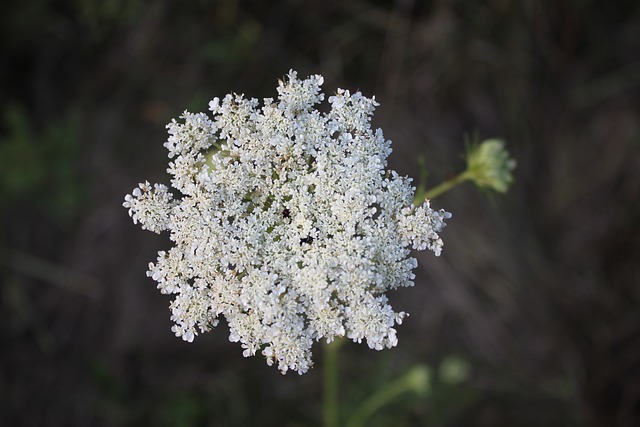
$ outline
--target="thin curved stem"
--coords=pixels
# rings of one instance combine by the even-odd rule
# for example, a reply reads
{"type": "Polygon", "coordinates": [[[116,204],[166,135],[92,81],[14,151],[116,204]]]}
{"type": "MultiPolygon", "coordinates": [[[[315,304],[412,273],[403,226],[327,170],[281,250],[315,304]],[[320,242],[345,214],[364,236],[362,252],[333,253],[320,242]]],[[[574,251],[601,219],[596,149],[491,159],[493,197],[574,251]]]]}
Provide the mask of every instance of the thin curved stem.
{"type": "Polygon", "coordinates": [[[458,175],[453,178],[443,182],[435,187],[425,192],[424,199],[433,199],[439,196],[448,191],[454,187],[471,178],[470,177],[467,171],[466,171],[458,175]]]}
{"type": "Polygon", "coordinates": [[[407,392],[414,391],[420,395],[424,396],[429,392],[430,384],[430,372],[428,368],[423,366],[418,365],[409,370],[406,374],[378,390],[361,404],[352,415],[347,422],[346,427],[365,427],[368,421],[377,411],[386,406],[400,395],[407,392]]]}

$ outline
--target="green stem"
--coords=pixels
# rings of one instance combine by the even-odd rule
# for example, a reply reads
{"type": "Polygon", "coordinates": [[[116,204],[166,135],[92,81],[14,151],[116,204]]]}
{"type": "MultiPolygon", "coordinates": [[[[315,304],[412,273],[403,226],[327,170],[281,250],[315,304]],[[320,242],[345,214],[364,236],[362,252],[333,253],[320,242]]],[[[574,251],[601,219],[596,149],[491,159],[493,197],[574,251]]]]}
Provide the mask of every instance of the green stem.
{"type": "Polygon", "coordinates": [[[425,192],[424,199],[428,199],[430,200],[435,198],[448,191],[454,187],[469,179],[470,179],[469,173],[466,171],[458,175],[453,178],[443,182],[435,187],[425,192]]]}
{"type": "Polygon", "coordinates": [[[338,368],[338,362],[339,348],[342,342],[340,339],[336,339],[334,342],[324,345],[324,355],[323,380],[324,384],[323,395],[323,411],[324,427],[339,427],[338,382],[339,375],[338,368]]]}
{"type": "Polygon", "coordinates": [[[390,402],[403,393],[414,390],[420,393],[425,393],[428,386],[429,374],[423,367],[417,367],[409,372],[405,375],[397,379],[387,386],[380,389],[361,404],[352,415],[345,427],[363,427],[375,412],[387,405],[390,402]]]}

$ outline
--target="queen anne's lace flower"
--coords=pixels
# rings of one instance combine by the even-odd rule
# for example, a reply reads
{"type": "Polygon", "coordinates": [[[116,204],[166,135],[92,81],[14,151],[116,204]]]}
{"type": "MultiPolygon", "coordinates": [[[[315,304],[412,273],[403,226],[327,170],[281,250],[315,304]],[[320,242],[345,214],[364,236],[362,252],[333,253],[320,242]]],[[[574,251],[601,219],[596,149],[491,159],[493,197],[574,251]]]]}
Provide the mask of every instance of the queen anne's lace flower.
{"type": "Polygon", "coordinates": [[[256,100],[233,94],[209,103],[213,116],[184,112],[181,122],[171,121],[166,147],[169,151],[172,186],[181,193],[174,198],[164,185],[142,183],[123,202],[135,222],[156,233],[169,229],[174,248],[160,252],[156,263],[150,263],[148,272],[163,293],[176,295],[171,306],[174,333],[187,341],[215,326],[222,315],[229,325],[231,342],[240,342],[246,357],[261,352],[269,365],[276,364],[283,373],[290,369],[304,374],[312,365],[311,348],[314,341],[344,336],[378,350],[397,345],[395,323],[401,323],[406,313],[393,311],[385,295],[386,290],[412,285],[417,261],[410,256],[410,249],[428,249],[439,255],[443,244],[438,235],[450,213],[432,210],[427,202],[418,207],[413,206],[414,189],[410,180],[385,169],[391,149],[380,130],[373,131],[369,122],[377,103],[361,94],[339,89],[329,100],[331,111],[323,114],[313,107],[325,99],[320,87],[324,79],[318,75],[300,81],[293,70],[278,86],[278,102],[267,98],[261,108],[256,100]]]}

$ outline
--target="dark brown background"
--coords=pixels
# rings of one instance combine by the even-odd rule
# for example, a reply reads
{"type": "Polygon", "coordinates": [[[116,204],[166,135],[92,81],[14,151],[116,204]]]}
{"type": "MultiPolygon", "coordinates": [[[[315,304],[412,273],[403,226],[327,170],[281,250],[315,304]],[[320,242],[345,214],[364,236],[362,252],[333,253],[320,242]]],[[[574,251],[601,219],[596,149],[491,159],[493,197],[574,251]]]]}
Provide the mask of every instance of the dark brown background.
{"type": "Polygon", "coordinates": [[[364,397],[419,362],[436,370],[442,360],[454,354],[470,365],[470,379],[456,386],[436,379],[427,397],[406,395],[371,420],[370,426],[640,426],[640,2],[466,0],[398,1],[266,1],[10,0],[3,3],[0,19],[0,263],[0,426],[320,426],[322,352],[316,351],[317,367],[305,376],[282,376],[259,357],[243,359],[239,345],[228,343],[225,325],[187,345],[171,334],[167,299],[144,274],[156,251],[168,247],[168,239],[134,227],[120,203],[139,181],[167,182],[164,125],[183,110],[206,111],[209,99],[233,91],[257,97],[274,96],[276,80],[293,67],[302,75],[323,73],[328,94],[340,86],[375,96],[381,104],[374,121],[395,144],[390,166],[404,174],[419,176],[418,157],[424,156],[431,186],[463,169],[464,134],[504,138],[518,165],[515,184],[506,196],[482,195],[468,183],[434,202],[455,214],[444,234],[445,249],[441,258],[421,253],[416,287],[390,293],[395,308],[412,313],[400,329],[398,348],[379,352],[348,344],[341,354],[342,401],[347,412],[364,397]]]}

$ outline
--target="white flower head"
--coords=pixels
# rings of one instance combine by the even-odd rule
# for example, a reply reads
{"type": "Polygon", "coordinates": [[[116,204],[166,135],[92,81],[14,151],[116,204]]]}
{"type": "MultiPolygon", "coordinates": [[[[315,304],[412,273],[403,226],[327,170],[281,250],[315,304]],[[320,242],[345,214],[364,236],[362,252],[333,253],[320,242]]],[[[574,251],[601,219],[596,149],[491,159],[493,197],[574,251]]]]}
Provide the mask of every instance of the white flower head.
{"type": "Polygon", "coordinates": [[[174,246],[151,263],[148,272],[163,293],[176,295],[171,306],[174,333],[187,341],[215,326],[222,315],[229,325],[231,342],[240,342],[246,357],[260,352],[270,365],[276,364],[283,373],[291,369],[302,374],[312,366],[312,343],[344,336],[378,350],[397,345],[396,327],[407,314],[393,311],[384,292],[390,289],[412,285],[417,261],[409,255],[411,249],[441,252],[442,241],[438,235],[450,213],[432,210],[428,203],[414,208],[412,181],[386,169],[391,147],[380,130],[371,130],[371,117],[377,104],[375,100],[341,89],[328,99],[332,110],[323,114],[314,107],[325,99],[320,87],[324,79],[318,75],[300,81],[292,70],[284,82],[280,82],[277,101],[265,98],[262,108],[257,100],[233,94],[210,102],[211,115],[183,113],[182,122],[172,121],[168,126],[170,136],[165,145],[169,151],[172,186],[179,192],[172,196],[166,186],[143,183],[124,199],[133,221],[154,232],[169,230],[174,246]]]}

